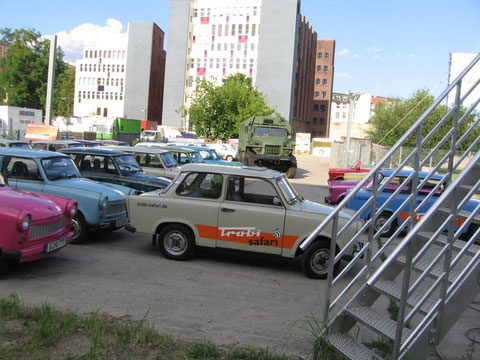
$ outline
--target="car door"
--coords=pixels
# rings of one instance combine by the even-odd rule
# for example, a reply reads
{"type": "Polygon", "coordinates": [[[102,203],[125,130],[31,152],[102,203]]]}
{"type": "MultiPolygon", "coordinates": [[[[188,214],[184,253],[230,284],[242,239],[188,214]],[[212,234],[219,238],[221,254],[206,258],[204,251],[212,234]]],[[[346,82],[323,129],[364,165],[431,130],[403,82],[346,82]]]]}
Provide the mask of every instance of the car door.
{"type": "Polygon", "coordinates": [[[9,186],[22,190],[41,192],[43,192],[43,188],[45,183],[39,171],[38,164],[32,159],[16,157],[12,157],[4,163],[5,169],[5,174],[7,174],[8,182],[9,186]]]}
{"type": "Polygon", "coordinates": [[[218,220],[218,226],[216,246],[218,247],[281,255],[282,251],[284,226],[286,210],[274,186],[268,180],[259,178],[239,176],[231,176],[227,181],[225,198],[221,205],[218,220]]]}

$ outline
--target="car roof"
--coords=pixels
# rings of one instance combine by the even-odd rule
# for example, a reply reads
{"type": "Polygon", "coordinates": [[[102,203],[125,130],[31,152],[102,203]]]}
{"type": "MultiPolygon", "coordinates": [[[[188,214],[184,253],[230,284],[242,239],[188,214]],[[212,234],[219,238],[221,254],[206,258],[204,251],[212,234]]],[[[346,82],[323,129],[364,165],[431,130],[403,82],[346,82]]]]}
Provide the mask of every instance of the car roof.
{"type": "Polygon", "coordinates": [[[32,158],[36,158],[57,157],[67,157],[67,155],[62,154],[58,152],[54,152],[45,150],[40,150],[21,148],[0,148],[0,155],[16,156],[32,158]]]}
{"type": "Polygon", "coordinates": [[[74,154],[80,154],[97,155],[114,156],[123,155],[127,154],[125,152],[110,148],[102,147],[84,147],[80,148],[64,149],[59,149],[58,151],[63,153],[74,154]]]}
{"type": "MultiPolygon", "coordinates": [[[[142,147],[138,146],[133,147],[121,146],[115,146],[115,151],[118,147],[118,151],[122,151],[132,153],[130,152],[149,153],[168,153],[168,151],[166,150],[153,147],[142,147]]],[[[111,148],[110,148],[108,149],[113,149],[111,148]]]]}
{"type": "Polygon", "coordinates": [[[210,164],[204,163],[189,163],[181,166],[181,172],[204,172],[225,174],[232,175],[246,176],[266,178],[270,179],[274,178],[274,179],[285,175],[278,171],[270,169],[263,167],[252,167],[229,165],[210,164]]]}
{"type": "MultiPolygon", "coordinates": [[[[414,170],[402,170],[395,176],[405,177],[409,176],[413,171],[414,170]]],[[[385,169],[380,171],[382,175],[387,176],[391,176],[395,170],[396,169],[385,169]]],[[[443,179],[444,176],[443,176],[439,174],[434,174],[429,178],[432,180],[439,180],[443,179]]],[[[431,173],[427,172],[418,172],[418,176],[420,179],[425,178],[431,173]]]]}
{"type": "Polygon", "coordinates": [[[214,151],[214,149],[207,147],[198,146],[182,145],[176,145],[174,146],[168,146],[171,147],[185,148],[199,151],[203,150],[206,151],[214,151]]]}
{"type": "Polygon", "coordinates": [[[0,139],[0,143],[24,143],[29,144],[29,142],[24,140],[20,140],[6,139],[0,139]]]}
{"type": "Polygon", "coordinates": [[[67,144],[65,145],[72,144],[76,144],[83,145],[82,142],[81,142],[74,140],[34,140],[33,139],[32,144],[40,143],[53,144],[67,144]]]}

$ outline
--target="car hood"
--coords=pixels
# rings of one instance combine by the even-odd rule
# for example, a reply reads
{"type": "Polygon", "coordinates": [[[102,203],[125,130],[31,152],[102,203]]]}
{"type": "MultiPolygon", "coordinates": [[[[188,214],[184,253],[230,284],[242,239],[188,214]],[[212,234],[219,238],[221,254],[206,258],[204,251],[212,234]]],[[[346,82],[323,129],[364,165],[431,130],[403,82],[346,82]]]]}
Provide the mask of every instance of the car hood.
{"type": "MultiPolygon", "coordinates": [[[[294,210],[304,212],[314,213],[323,215],[328,216],[333,211],[333,207],[314,202],[307,200],[305,200],[295,205],[294,210]]],[[[340,212],[340,217],[346,218],[350,218],[351,216],[344,212],[340,212]]]]}
{"type": "Polygon", "coordinates": [[[34,193],[27,191],[18,190],[6,187],[2,187],[0,190],[0,205],[28,212],[32,215],[33,219],[44,218],[56,216],[62,213],[62,210],[53,202],[41,196],[41,194],[34,193]]]}
{"type": "Polygon", "coordinates": [[[150,175],[144,172],[135,172],[128,176],[128,177],[136,179],[153,181],[160,182],[162,182],[166,184],[169,184],[170,182],[169,180],[161,177],[158,177],[150,175]]]}
{"type": "Polygon", "coordinates": [[[102,183],[91,180],[84,178],[73,178],[69,179],[62,179],[54,181],[53,184],[78,190],[79,189],[83,190],[96,192],[108,196],[110,201],[116,201],[124,199],[125,195],[119,190],[113,188],[102,183]]]}

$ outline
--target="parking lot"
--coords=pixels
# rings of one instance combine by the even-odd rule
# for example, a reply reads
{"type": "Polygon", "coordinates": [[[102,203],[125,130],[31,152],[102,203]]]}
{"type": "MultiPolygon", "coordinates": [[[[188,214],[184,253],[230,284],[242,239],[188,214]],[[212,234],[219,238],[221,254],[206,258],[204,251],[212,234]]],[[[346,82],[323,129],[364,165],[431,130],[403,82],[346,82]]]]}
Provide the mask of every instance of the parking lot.
{"type": "MultiPolygon", "coordinates": [[[[299,262],[259,255],[248,255],[208,249],[198,251],[192,260],[182,262],[166,260],[157,248],[151,248],[151,236],[122,230],[108,234],[98,234],[82,245],[71,245],[51,258],[15,266],[0,282],[0,297],[16,293],[25,304],[39,304],[47,302],[61,309],[75,310],[81,313],[97,311],[120,317],[128,314],[135,319],[146,318],[160,333],[175,335],[185,339],[206,339],[220,345],[249,345],[267,347],[272,351],[304,357],[311,351],[311,344],[314,339],[308,321],[321,319],[325,281],[308,279],[302,271],[299,262]]],[[[298,192],[307,199],[322,202],[327,192],[326,182],[329,159],[310,156],[300,156],[297,177],[291,181],[298,192]]],[[[441,349],[448,359],[460,359],[468,343],[464,335],[466,329],[478,326],[479,316],[470,308],[451,331],[441,349]]]]}

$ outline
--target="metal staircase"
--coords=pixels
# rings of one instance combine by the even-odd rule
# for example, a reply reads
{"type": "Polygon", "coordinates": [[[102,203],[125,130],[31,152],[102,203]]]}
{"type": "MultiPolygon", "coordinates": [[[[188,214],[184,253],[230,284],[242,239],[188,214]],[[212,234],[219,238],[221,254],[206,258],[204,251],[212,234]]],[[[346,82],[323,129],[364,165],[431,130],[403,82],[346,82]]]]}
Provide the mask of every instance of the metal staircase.
{"type": "Polygon", "coordinates": [[[472,139],[473,130],[480,127],[480,118],[477,113],[472,122],[471,117],[480,102],[480,98],[468,108],[461,108],[464,101],[480,83],[479,78],[465,94],[461,95],[462,80],[468,72],[480,59],[480,53],[434,102],[397,143],[309,237],[301,248],[305,250],[324,228],[332,226],[330,253],[329,272],[325,304],[324,325],[321,338],[332,345],[336,350],[351,359],[402,359],[422,359],[435,352],[435,348],[467,307],[480,292],[480,247],[476,244],[480,238],[480,205],[472,213],[462,210],[467,202],[480,193],[480,151],[475,153],[480,141],[479,137],[472,139]],[[411,181],[411,193],[379,231],[375,231],[374,223],[403,187],[399,187],[382,206],[376,206],[376,198],[402,169],[414,169],[406,181],[411,181]],[[334,266],[344,255],[343,251],[334,253],[336,237],[359,219],[361,213],[370,207],[371,215],[350,243],[363,242],[365,247],[337,274],[333,273],[334,266]],[[371,195],[360,210],[355,213],[353,219],[341,229],[338,225],[338,216],[357,192],[368,184],[372,190],[371,195]],[[388,166],[406,141],[412,137],[416,138],[416,145],[387,180],[379,182],[380,170],[388,166]],[[423,132],[423,125],[438,105],[446,100],[448,96],[456,98],[448,112],[429,134],[423,132]],[[418,172],[428,170],[427,180],[435,173],[445,174],[423,202],[418,203],[415,196],[423,187],[427,181],[418,181],[418,172]],[[388,238],[381,238],[381,230],[387,228],[406,205],[410,205],[408,219],[388,238]],[[427,149],[427,144],[443,127],[448,127],[448,132],[433,149],[427,149]],[[419,209],[440,189],[442,193],[425,215],[419,209]],[[378,340],[387,345],[388,351],[381,354],[368,344],[378,340]],[[388,306],[398,310],[398,317],[387,311],[388,306]],[[461,153],[457,150],[463,145],[469,144],[467,151],[461,153]]]}

